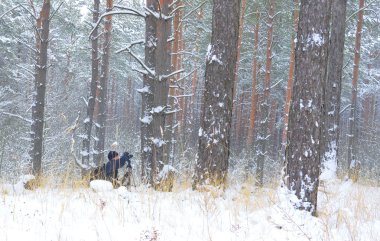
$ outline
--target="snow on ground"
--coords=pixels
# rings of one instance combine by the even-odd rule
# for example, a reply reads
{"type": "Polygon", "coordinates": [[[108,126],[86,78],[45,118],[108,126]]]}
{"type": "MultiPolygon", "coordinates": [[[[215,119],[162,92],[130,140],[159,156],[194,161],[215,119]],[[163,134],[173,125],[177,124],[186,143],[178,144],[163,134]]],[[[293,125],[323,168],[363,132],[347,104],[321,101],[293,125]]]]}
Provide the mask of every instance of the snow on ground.
{"type": "Polygon", "coordinates": [[[157,192],[143,188],[128,190],[124,187],[117,189],[110,189],[108,184],[101,182],[93,182],[90,188],[71,189],[61,188],[45,188],[32,191],[10,192],[0,187],[0,239],[4,241],[23,240],[68,240],[72,241],[89,240],[115,241],[122,240],[188,240],[192,241],[203,240],[230,241],[243,240],[288,240],[292,241],[305,240],[380,240],[380,210],[378,206],[380,198],[380,188],[359,185],[335,180],[324,184],[319,191],[319,218],[312,217],[308,213],[294,210],[287,200],[291,198],[280,188],[271,188],[255,189],[250,185],[232,186],[223,193],[217,191],[199,192],[186,188],[180,188],[172,193],[157,192]]]}

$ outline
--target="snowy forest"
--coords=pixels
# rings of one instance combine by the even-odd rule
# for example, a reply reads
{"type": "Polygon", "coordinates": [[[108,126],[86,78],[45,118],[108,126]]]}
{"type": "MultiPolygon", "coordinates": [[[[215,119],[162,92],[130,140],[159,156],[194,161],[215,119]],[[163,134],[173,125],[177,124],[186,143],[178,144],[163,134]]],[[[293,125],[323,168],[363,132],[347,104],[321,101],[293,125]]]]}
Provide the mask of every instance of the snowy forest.
{"type": "Polygon", "coordinates": [[[371,0],[55,0],[0,0],[0,189],[2,198],[0,232],[8,241],[28,237],[37,240],[380,240],[380,214],[376,200],[380,200],[380,92],[380,0],[371,0]],[[128,160],[128,167],[113,168],[113,178],[107,178],[107,164],[114,161],[114,153],[122,165],[128,160]],[[80,233],[69,220],[90,221],[93,226],[82,224],[80,233]],[[49,231],[43,223],[50,219],[56,227],[49,231]],[[32,211],[43,224],[33,224],[32,211]],[[130,239],[125,237],[125,229],[131,233],[130,239]],[[58,203],[62,210],[52,211],[58,203]]]}

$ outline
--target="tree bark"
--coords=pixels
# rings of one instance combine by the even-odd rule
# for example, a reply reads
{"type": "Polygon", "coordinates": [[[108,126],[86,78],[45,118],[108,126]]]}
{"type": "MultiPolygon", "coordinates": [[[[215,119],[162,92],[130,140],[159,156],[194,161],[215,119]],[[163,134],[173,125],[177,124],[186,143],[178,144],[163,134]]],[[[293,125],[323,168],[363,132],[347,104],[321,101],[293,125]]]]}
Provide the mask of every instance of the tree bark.
{"type": "Polygon", "coordinates": [[[299,17],[299,2],[298,0],[294,0],[293,22],[293,33],[291,39],[291,51],[289,69],[288,76],[287,91],[285,103],[284,123],[284,127],[282,135],[282,145],[285,146],[287,136],[286,135],[288,128],[289,112],[290,108],[290,104],[292,93],[293,83],[294,77],[295,55],[295,42],[296,40],[294,34],[298,33],[297,32],[299,17]]]}
{"type": "MultiPolygon", "coordinates": [[[[99,70],[98,47],[98,31],[96,28],[91,36],[91,74],[90,93],[88,98],[87,111],[87,116],[84,122],[85,136],[83,140],[82,147],[82,163],[88,165],[91,151],[90,152],[90,147],[92,127],[94,114],[95,102],[99,70]]],[[[99,10],[100,0],[94,0],[93,19],[93,23],[97,22],[99,18],[99,10]]]]}
{"type": "MultiPolygon", "coordinates": [[[[257,107],[257,94],[256,89],[257,83],[258,61],[257,54],[258,56],[259,39],[260,17],[261,16],[258,5],[257,3],[256,10],[256,23],[254,31],[254,44],[253,57],[252,78],[252,84],[251,105],[250,116],[249,121],[249,125],[247,143],[247,147],[250,148],[252,147],[254,137],[254,133],[257,107]]],[[[251,167],[247,167],[251,170],[253,169],[253,165],[248,165],[251,167]]]]}
{"type": "MultiPolygon", "coordinates": [[[[97,100],[99,103],[99,111],[96,122],[95,128],[96,134],[95,146],[94,159],[97,166],[104,162],[105,144],[106,132],[107,110],[107,106],[108,98],[107,98],[109,75],[109,62],[111,51],[112,15],[105,16],[104,33],[104,38],[101,65],[98,90],[99,92],[99,96],[97,100]]],[[[112,11],[113,6],[113,0],[107,0],[106,5],[106,12],[112,11]]]]}
{"type": "Polygon", "coordinates": [[[268,27],[267,38],[266,61],[266,67],[264,85],[264,91],[263,100],[260,106],[260,126],[258,134],[257,143],[257,148],[256,171],[256,183],[259,187],[263,185],[263,179],[264,165],[266,154],[266,149],[268,128],[269,110],[270,88],[271,78],[272,56],[273,34],[273,20],[275,12],[274,8],[275,6],[275,0],[271,0],[269,3],[268,21],[267,23],[268,27]]]}
{"type": "Polygon", "coordinates": [[[193,186],[195,188],[199,185],[207,184],[224,187],[226,183],[228,164],[230,140],[230,133],[232,114],[233,91],[237,57],[238,39],[239,24],[240,0],[213,0],[212,31],[211,43],[209,46],[206,62],[204,102],[201,117],[201,127],[199,131],[199,142],[198,157],[193,186]]]}
{"type": "Polygon", "coordinates": [[[330,171],[336,172],[338,149],[340,112],[341,102],[342,77],[343,67],[344,48],[345,36],[345,30],[346,10],[347,0],[334,0],[331,4],[331,29],[329,49],[328,66],[327,78],[325,94],[325,121],[323,133],[325,140],[325,145],[323,151],[324,156],[322,162],[323,168],[330,171]]]}
{"type": "Polygon", "coordinates": [[[359,0],[359,8],[357,25],[355,43],[355,47],[353,75],[352,84],[351,102],[349,124],[348,147],[348,158],[349,174],[349,178],[356,181],[358,177],[358,173],[360,166],[360,162],[356,158],[357,153],[357,149],[356,151],[358,137],[357,124],[357,93],[359,73],[360,57],[361,40],[361,36],[363,25],[364,20],[363,19],[364,11],[363,6],[364,8],[364,0],[359,0]]]}
{"type": "Polygon", "coordinates": [[[299,202],[294,203],[296,208],[309,211],[315,216],[317,208],[317,197],[321,159],[323,155],[320,151],[324,144],[322,139],[323,117],[323,103],[327,65],[327,52],[329,40],[329,23],[330,1],[313,1],[301,0],[299,24],[298,26],[295,62],[295,75],[289,119],[289,126],[287,134],[286,163],[287,187],[291,191],[298,197],[299,202]]]}
{"type": "Polygon", "coordinates": [[[233,98],[235,102],[234,104],[233,102],[233,113],[235,113],[236,119],[235,117],[234,132],[234,139],[237,144],[240,140],[241,114],[238,107],[239,105],[239,99],[237,93],[238,89],[239,75],[239,69],[240,63],[241,49],[243,36],[245,11],[246,11],[246,0],[241,0],[241,6],[239,22],[239,28],[237,56],[235,75],[234,80],[234,88],[233,98]]]}
{"type": "Polygon", "coordinates": [[[48,53],[47,54],[49,39],[50,9],[51,7],[50,0],[44,0],[40,14],[37,20],[36,29],[37,29],[36,36],[36,46],[37,52],[35,68],[35,90],[34,103],[32,107],[32,119],[31,132],[32,148],[30,152],[30,156],[32,161],[32,168],[33,174],[39,176],[42,172],[42,164],[44,129],[45,94],[46,94],[48,53]]]}
{"type": "Polygon", "coordinates": [[[171,33],[171,18],[167,18],[170,12],[170,8],[171,0],[147,0],[146,5],[151,11],[157,13],[158,19],[150,13],[146,18],[145,65],[153,72],[145,74],[143,82],[144,86],[149,88],[150,93],[143,93],[142,98],[142,120],[144,120],[141,126],[141,133],[142,171],[143,180],[154,187],[159,180],[158,175],[164,164],[164,149],[166,145],[166,141],[164,137],[165,123],[165,109],[167,108],[169,88],[169,78],[165,77],[170,73],[171,67],[171,44],[167,42],[171,33]]]}

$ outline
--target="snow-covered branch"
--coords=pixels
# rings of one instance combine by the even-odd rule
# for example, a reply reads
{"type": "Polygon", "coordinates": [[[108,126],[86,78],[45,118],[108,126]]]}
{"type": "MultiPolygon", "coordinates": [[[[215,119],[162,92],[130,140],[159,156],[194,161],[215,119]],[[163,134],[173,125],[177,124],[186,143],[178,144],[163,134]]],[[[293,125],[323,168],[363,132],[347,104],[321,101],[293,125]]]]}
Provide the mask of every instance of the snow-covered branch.
{"type": "MultiPolygon", "coordinates": [[[[132,52],[130,48],[126,47],[125,50],[126,51],[141,65],[144,69],[145,70],[148,72],[146,73],[144,72],[146,71],[139,71],[139,72],[144,74],[149,74],[152,77],[156,76],[155,75],[155,71],[151,69],[147,66],[145,64],[139,57],[132,52]]],[[[137,71],[136,68],[135,70],[137,71]]]]}
{"type": "Polygon", "coordinates": [[[33,122],[32,120],[26,118],[21,116],[21,115],[14,114],[6,112],[0,112],[2,114],[7,115],[9,116],[18,118],[30,124],[34,123],[33,122]]]}
{"type": "Polygon", "coordinates": [[[174,16],[167,16],[161,13],[161,12],[159,13],[152,10],[146,7],[143,8],[149,13],[149,14],[153,16],[157,19],[161,19],[168,20],[172,18],[174,16]]]}
{"type": "Polygon", "coordinates": [[[181,69],[179,70],[178,70],[166,75],[163,75],[159,76],[159,81],[161,81],[169,78],[177,74],[179,74],[185,71],[183,70],[185,69],[181,69]]]}
{"type": "Polygon", "coordinates": [[[145,40],[143,39],[139,40],[137,40],[131,43],[126,47],[118,50],[116,52],[117,54],[125,51],[128,51],[128,49],[131,49],[134,45],[143,44],[145,43],[145,40]]]}
{"type": "Polygon", "coordinates": [[[89,35],[89,37],[90,39],[93,34],[93,33],[98,27],[100,23],[105,17],[114,15],[119,14],[130,15],[142,17],[146,18],[146,14],[143,13],[138,11],[131,8],[127,10],[111,11],[105,13],[100,16],[98,21],[95,24],[95,25],[91,31],[89,35]]]}
{"type": "Polygon", "coordinates": [[[284,80],[281,80],[279,81],[273,85],[269,87],[271,88],[269,89],[271,89],[275,87],[283,81],[284,80]]]}

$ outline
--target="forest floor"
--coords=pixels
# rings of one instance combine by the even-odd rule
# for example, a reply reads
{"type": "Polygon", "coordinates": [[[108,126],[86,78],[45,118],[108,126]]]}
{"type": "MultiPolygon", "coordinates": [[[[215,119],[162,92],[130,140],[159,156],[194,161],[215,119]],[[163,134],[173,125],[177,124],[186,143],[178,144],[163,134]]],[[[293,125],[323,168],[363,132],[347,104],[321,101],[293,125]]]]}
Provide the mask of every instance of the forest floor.
{"type": "Polygon", "coordinates": [[[94,182],[89,188],[77,187],[46,187],[31,191],[23,189],[16,185],[0,184],[0,239],[4,241],[33,240],[44,241],[50,240],[87,241],[96,240],[107,241],[144,240],[148,241],[161,240],[220,241],[229,240],[234,241],[239,240],[288,240],[292,241],[305,240],[363,240],[380,241],[380,187],[355,184],[348,181],[331,180],[320,187],[318,206],[318,218],[302,211],[296,211],[289,202],[289,197],[283,189],[270,187],[257,189],[249,184],[231,186],[223,193],[216,190],[205,192],[192,191],[189,185],[176,186],[175,191],[171,193],[158,192],[143,188],[132,188],[128,190],[124,187],[112,189],[100,181],[94,182]]]}

